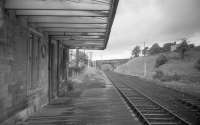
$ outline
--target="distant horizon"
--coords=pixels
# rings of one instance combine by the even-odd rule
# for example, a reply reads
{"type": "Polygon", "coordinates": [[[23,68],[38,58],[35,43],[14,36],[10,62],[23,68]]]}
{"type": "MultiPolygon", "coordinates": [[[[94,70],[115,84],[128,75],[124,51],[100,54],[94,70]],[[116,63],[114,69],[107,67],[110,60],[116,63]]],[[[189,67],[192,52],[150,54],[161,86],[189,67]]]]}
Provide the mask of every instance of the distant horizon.
{"type": "MultiPolygon", "coordinates": [[[[123,56],[116,57],[118,56],[113,57],[109,57],[106,55],[102,55],[106,52],[103,52],[107,50],[106,49],[104,50],[86,50],[87,53],[92,52],[93,54],[93,60],[107,60],[122,59],[129,59],[131,56],[131,50],[136,46],[137,46],[136,44],[134,47],[133,45],[131,49],[130,49],[128,54],[124,54],[123,56]]],[[[150,44],[152,45],[146,46],[145,47],[149,47],[150,48],[153,44],[157,43],[161,46],[159,47],[164,47],[162,46],[166,43],[173,43],[171,42],[166,42],[158,43],[160,42],[156,42],[154,43],[150,44]]],[[[188,43],[190,44],[194,44],[196,46],[200,46],[200,42],[197,43],[193,42],[188,43]]],[[[142,50],[144,47],[142,46],[140,46],[142,50]]],[[[173,41],[176,42],[178,41],[173,41]]]]}

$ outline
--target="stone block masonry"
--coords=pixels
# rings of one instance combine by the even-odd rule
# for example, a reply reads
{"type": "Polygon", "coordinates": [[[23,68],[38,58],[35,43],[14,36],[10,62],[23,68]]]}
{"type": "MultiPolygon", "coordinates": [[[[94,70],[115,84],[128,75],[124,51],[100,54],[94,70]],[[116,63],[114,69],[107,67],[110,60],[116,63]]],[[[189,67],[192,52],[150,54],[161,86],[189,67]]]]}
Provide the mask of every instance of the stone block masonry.
{"type": "MultiPolygon", "coordinates": [[[[30,62],[35,60],[29,60],[29,52],[28,41],[30,40],[30,36],[31,32],[28,29],[25,19],[20,19],[17,17],[11,12],[5,12],[3,15],[2,4],[0,4],[0,63],[0,119],[0,123],[8,124],[8,125],[17,123],[19,121],[25,118],[29,115],[35,111],[39,109],[44,105],[48,103],[48,53],[45,57],[39,56],[38,61],[38,78],[34,80],[31,76],[30,62]],[[31,84],[36,84],[34,88],[30,88],[31,84]]],[[[39,50],[41,45],[45,45],[48,49],[48,39],[44,33],[44,37],[40,38],[39,50]]]]}

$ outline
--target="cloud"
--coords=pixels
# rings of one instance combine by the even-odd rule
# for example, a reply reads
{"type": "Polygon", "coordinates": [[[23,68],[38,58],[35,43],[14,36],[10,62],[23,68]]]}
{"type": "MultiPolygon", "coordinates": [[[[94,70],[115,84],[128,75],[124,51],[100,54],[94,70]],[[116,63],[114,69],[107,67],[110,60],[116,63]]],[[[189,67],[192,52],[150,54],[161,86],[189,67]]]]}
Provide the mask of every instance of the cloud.
{"type": "Polygon", "coordinates": [[[166,42],[177,40],[181,38],[186,37],[196,41],[195,43],[199,43],[197,39],[200,34],[200,0],[120,0],[115,20],[112,29],[108,45],[106,50],[98,53],[103,54],[111,58],[111,57],[115,58],[119,55],[118,57],[127,57],[127,51],[137,45],[143,46],[144,40],[148,46],[152,45],[154,42],[158,42],[162,44],[166,42]]]}
{"type": "Polygon", "coordinates": [[[200,44],[200,32],[196,33],[189,37],[188,40],[195,44],[199,46],[200,44]]]}

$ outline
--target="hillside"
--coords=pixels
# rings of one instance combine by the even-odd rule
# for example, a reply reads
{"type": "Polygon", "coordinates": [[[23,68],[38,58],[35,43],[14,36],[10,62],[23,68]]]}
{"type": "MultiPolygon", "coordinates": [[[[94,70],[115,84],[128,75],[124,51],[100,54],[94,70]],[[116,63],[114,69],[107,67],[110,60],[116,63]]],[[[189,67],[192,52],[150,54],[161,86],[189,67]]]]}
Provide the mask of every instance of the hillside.
{"type": "Polygon", "coordinates": [[[160,66],[159,68],[155,68],[155,64],[156,60],[160,54],[155,55],[151,56],[141,57],[135,58],[122,65],[118,67],[115,71],[121,73],[131,75],[142,77],[153,80],[158,81],[158,79],[154,79],[153,77],[156,73],[156,71],[160,71],[163,72],[164,76],[167,78],[171,76],[175,76],[179,78],[178,80],[171,80],[166,79],[162,81],[163,85],[183,91],[188,91],[189,88],[189,94],[192,87],[193,91],[194,90],[192,94],[200,94],[200,71],[194,68],[194,64],[200,57],[200,51],[198,50],[192,50],[186,52],[185,60],[181,60],[179,54],[175,52],[163,53],[167,58],[169,60],[165,64],[160,66]],[[146,63],[146,76],[144,76],[144,63],[146,63]]]}
{"type": "Polygon", "coordinates": [[[158,56],[158,55],[154,56],[140,57],[138,57],[133,59],[124,64],[119,66],[120,67],[117,67],[115,71],[121,73],[137,76],[139,76],[143,77],[144,73],[144,62],[146,63],[147,77],[149,78],[151,77],[153,72],[154,72],[154,68],[155,60],[158,56]]]}

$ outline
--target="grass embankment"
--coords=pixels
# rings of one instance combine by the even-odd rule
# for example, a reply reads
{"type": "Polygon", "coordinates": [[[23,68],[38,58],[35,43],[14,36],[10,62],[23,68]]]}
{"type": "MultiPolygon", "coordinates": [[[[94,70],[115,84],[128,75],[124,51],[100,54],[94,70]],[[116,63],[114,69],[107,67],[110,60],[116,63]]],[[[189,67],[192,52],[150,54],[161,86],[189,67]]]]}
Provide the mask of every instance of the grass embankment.
{"type": "Polygon", "coordinates": [[[120,73],[132,75],[137,76],[156,81],[158,84],[166,86],[180,91],[199,96],[200,98],[200,71],[194,67],[195,62],[200,58],[200,51],[198,50],[191,50],[186,52],[184,60],[180,59],[180,55],[175,52],[161,53],[166,56],[168,60],[165,64],[162,65],[157,68],[155,66],[156,60],[159,56],[160,54],[143,57],[134,58],[127,63],[122,65],[118,67],[115,71],[120,73]],[[163,73],[165,80],[155,79],[154,77],[157,71],[159,71],[163,73]],[[144,76],[144,62],[146,65],[146,76],[144,76]],[[175,79],[170,79],[174,77],[174,76],[179,78],[175,79]]]}

